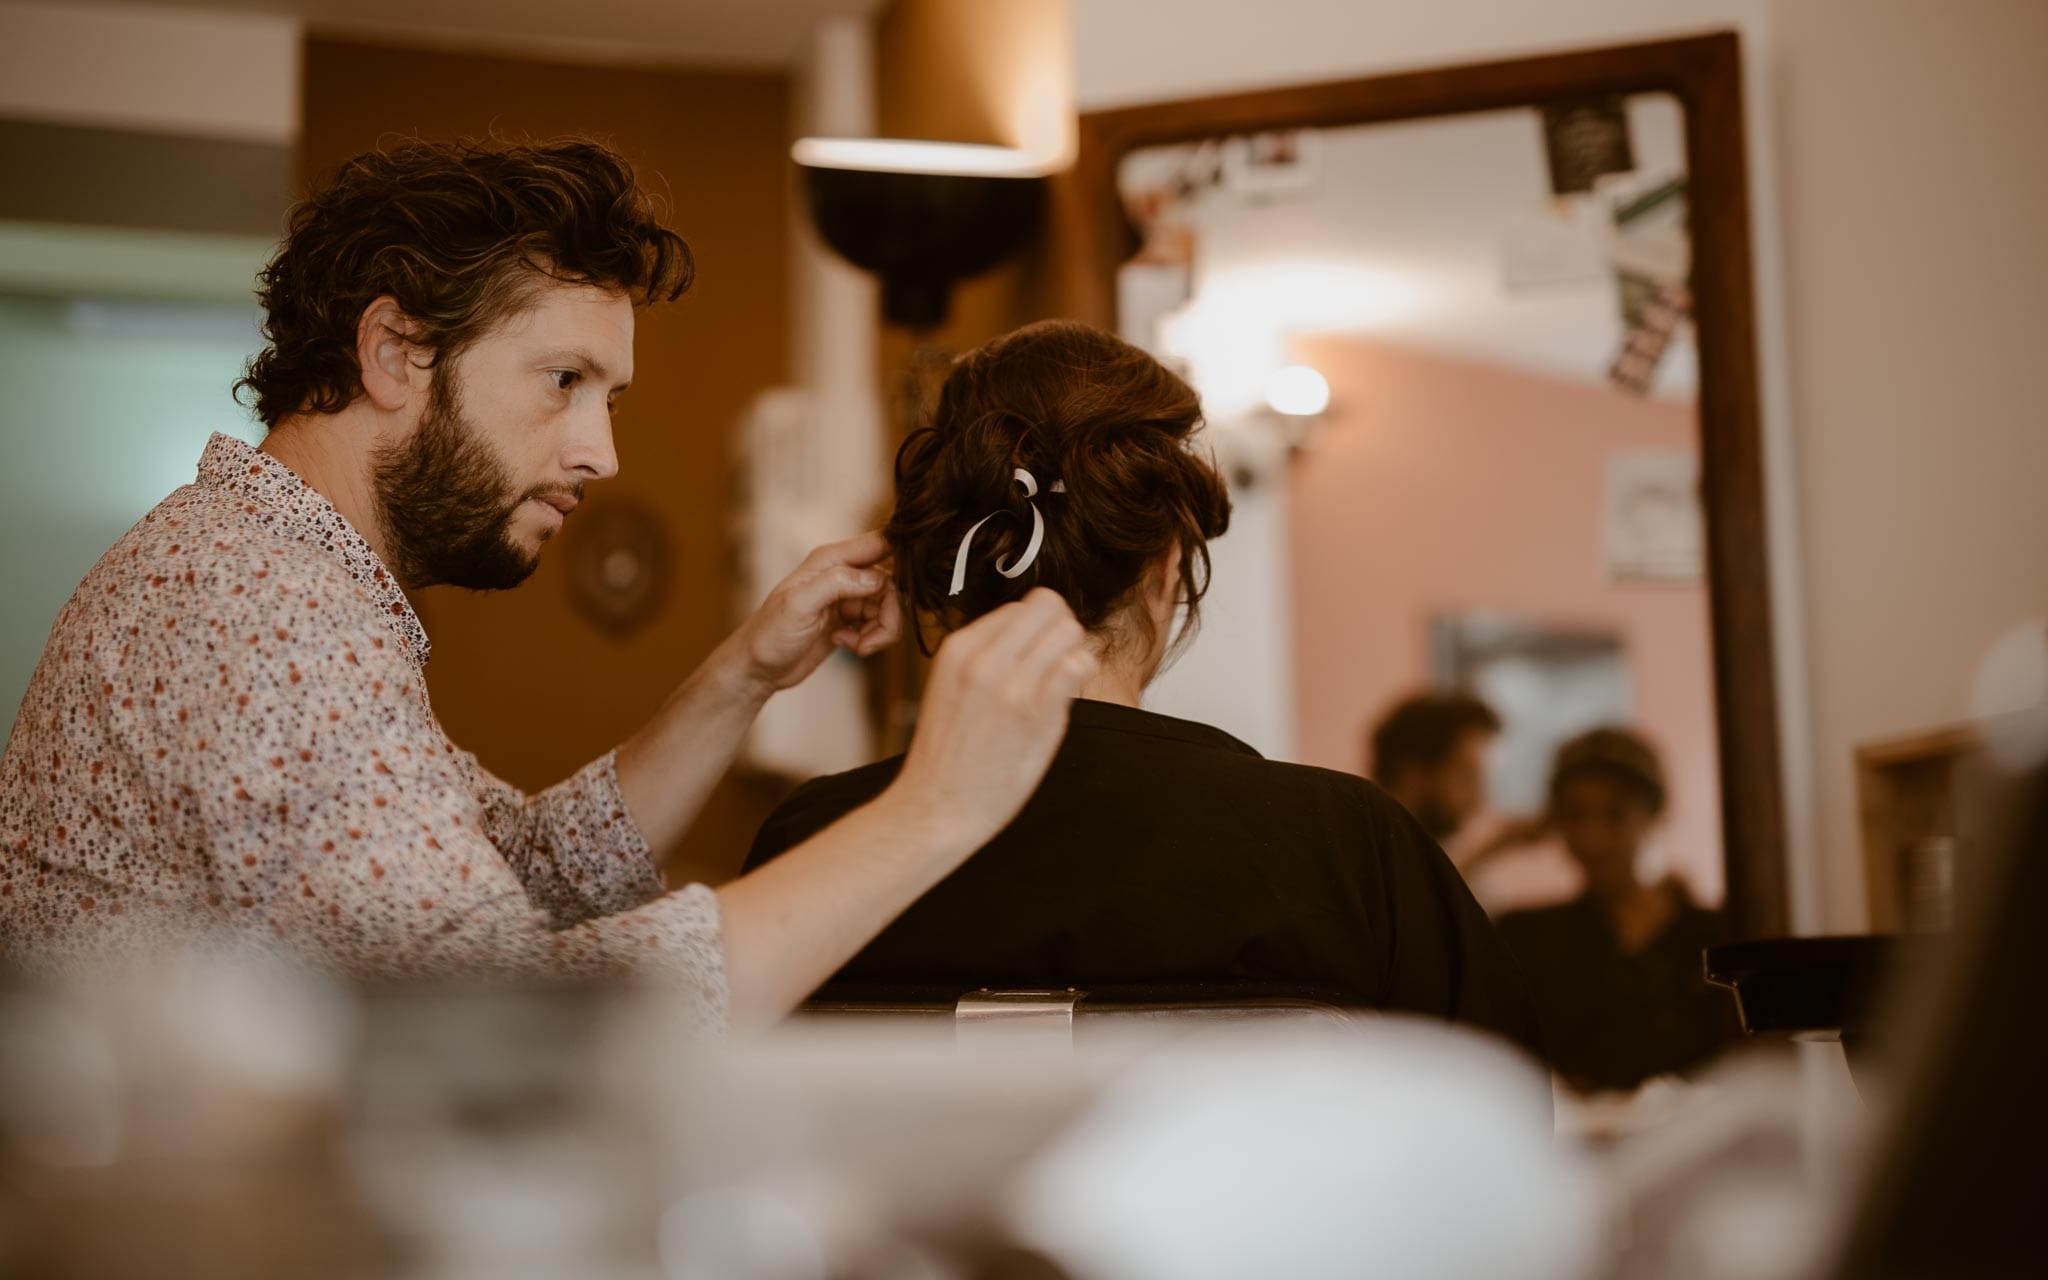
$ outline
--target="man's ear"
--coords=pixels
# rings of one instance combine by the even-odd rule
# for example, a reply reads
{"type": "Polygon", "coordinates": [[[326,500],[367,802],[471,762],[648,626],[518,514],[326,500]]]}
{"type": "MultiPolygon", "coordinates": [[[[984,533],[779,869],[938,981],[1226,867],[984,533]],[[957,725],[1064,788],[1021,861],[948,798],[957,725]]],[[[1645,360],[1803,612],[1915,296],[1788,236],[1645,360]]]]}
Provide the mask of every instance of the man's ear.
{"type": "Polygon", "coordinates": [[[417,348],[411,338],[416,329],[392,296],[386,295],[375,299],[364,311],[357,326],[356,351],[364,394],[379,410],[400,411],[426,384],[427,370],[414,361],[417,348]]]}

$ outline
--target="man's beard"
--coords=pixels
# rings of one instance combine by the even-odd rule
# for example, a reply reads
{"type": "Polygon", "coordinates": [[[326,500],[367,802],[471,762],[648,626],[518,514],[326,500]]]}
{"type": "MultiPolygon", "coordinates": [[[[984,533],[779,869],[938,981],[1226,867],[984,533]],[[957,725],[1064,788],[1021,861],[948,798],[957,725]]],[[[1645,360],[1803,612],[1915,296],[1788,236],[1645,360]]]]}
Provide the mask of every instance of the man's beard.
{"type": "Polygon", "coordinates": [[[475,590],[506,590],[523,582],[538,566],[538,552],[523,550],[511,537],[511,523],[521,503],[548,490],[543,488],[514,495],[507,471],[480,430],[463,416],[451,369],[445,364],[435,370],[429,405],[411,439],[380,451],[374,462],[373,480],[393,573],[407,589],[446,584],[475,590]]]}

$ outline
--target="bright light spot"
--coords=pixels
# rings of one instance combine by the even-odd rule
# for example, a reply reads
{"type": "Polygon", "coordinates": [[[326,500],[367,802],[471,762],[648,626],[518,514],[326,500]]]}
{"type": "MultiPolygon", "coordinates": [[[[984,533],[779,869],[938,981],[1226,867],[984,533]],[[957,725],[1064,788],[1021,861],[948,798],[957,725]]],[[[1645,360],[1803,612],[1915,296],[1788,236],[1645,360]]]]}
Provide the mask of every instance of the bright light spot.
{"type": "Polygon", "coordinates": [[[1323,412],[1330,402],[1330,387],[1324,376],[1307,365],[1290,365],[1277,370],[1267,382],[1266,397],[1268,405],[1278,413],[1291,416],[1313,416],[1323,412]]]}
{"type": "Polygon", "coordinates": [[[1059,167],[1056,159],[1040,153],[1017,148],[976,144],[897,139],[809,137],[794,142],[791,152],[793,161],[806,167],[892,173],[1026,178],[1045,176],[1059,167]]]}
{"type": "Polygon", "coordinates": [[[1374,332],[1414,310],[1418,294],[1412,283],[1387,272],[1357,265],[1320,262],[1272,264],[1220,270],[1204,277],[1193,300],[1161,321],[1159,340],[1164,351],[1185,361],[1192,381],[1211,417],[1241,413],[1266,403],[1267,383],[1285,363],[1290,342],[1300,335],[1374,332]]]}
{"type": "Polygon", "coordinates": [[[1199,286],[1197,305],[1236,313],[1247,323],[1264,324],[1295,332],[1339,331],[1372,328],[1402,314],[1413,305],[1414,286],[1388,272],[1364,266],[1325,261],[1289,263],[1269,263],[1218,270],[1205,276],[1199,286]]]}
{"type": "Polygon", "coordinates": [[[2048,623],[2036,617],[2004,631],[1982,658],[1973,676],[1970,702],[1972,714],[1987,750],[1997,766],[2014,774],[2028,769],[2048,758],[2048,623]]]}

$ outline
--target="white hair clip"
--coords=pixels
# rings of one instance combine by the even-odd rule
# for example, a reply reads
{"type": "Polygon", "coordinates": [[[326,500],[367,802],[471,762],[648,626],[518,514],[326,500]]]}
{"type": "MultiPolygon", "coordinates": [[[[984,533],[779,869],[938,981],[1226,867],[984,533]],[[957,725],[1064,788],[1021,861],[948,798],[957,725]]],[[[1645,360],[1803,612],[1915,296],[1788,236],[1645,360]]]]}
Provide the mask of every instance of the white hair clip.
{"type": "MultiPolygon", "coordinates": [[[[995,567],[1004,577],[1013,579],[1024,573],[1037,557],[1042,547],[1044,532],[1043,518],[1034,501],[1031,505],[1033,528],[1027,547],[1014,565],[1007,566],[999,559],[995,567]]],[[[957,552],[948,596],[960,594],[964,586],[971,541],[977,531],[998,513],[991,513],[974,524],[963,538],[957,552]]],[[[1037,497],[1039,490],[1036,480],[1027,470],[1016,468],[1013,477],[1024,489],[1027,499],[1037,497]]],[[[1049,493],[1066,493],[1064,482],[1055,480],[1049,487],[1049,493]]]]}

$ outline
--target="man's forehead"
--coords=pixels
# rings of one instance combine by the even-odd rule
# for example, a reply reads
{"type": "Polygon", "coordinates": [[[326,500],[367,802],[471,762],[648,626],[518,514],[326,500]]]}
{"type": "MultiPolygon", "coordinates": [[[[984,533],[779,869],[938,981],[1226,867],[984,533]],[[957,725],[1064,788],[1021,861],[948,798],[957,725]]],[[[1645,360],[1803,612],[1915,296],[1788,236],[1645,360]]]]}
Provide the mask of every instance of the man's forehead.
{"type": "Polygon", "coordinates": [[[527,350],[574,350],[603,369],[606,376],[621,383],[631,378],[635,316],[631,301],[624,293],[588,285],[549,282],[541,286],[516,314],[508,318],[496,336],[527,350]]]}

